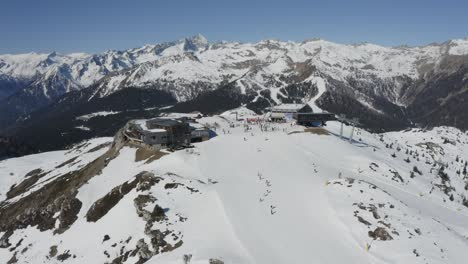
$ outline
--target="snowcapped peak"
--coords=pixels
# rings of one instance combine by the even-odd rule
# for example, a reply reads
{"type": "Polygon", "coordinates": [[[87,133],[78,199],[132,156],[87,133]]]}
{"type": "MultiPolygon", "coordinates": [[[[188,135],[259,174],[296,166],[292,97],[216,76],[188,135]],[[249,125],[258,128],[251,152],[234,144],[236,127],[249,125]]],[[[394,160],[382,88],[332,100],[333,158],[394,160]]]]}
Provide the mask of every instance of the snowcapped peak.
{"type": "Polygon", "coordinates": [[[90,55],[90,54],[79,52],[75,52],[77,53],[73,53],[67,54],[68,57],[78,59],[84,59],[89,57],[90,55]]]}
{"type": "Polygon", "coordinates": [[[58,55],[56,51],[54,51],[48,54],[49,59],[50,58],[54,57],[58,55]]]}
{"type": "Polygon", "coordinates": [[[319,38],[313,38],[309,39],[306,39],[302,41],[302,43],[313,42],[321,41],[323,39],[319,38]]]}
{"type": "Polygon", "coordinates": [[[203,35],[199,34],[198,34],[191,37],[185,38],[184,49],[185,50],[198,51],[203,50],[207,48],[209,44],[209,42],[203,35]]]}
{"type": "Polygon", "coordinates": [[[451,40],[448,42],[449,50],[449,54],[454,55],[464,55],[468,54],[468,38],[463,38],[465,39],[457,39],[451,40]]]}
{"type": "Polygon", "coordinates": [[[202,34],[199,33],[195,35],[187,38],[186,39],[197,42],[205,44],[208,44],[208,42],[207,38],[202,35],[202,34]]]}

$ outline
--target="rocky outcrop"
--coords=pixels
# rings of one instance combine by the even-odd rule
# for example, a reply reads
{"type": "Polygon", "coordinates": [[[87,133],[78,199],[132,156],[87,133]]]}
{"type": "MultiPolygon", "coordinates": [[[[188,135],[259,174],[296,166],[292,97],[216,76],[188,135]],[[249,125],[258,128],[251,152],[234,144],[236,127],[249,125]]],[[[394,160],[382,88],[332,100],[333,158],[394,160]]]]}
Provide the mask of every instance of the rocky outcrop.
{"type": "Polygon", "coordinates": [[[154,174],[147,172],[142,172],[135,176],[133,180],[126,182],[121,185],[115,187],[107,194],[103,197],[96,201],[87,212],[86,217],[88,222],[96,222],[105,215],[127,194],[138,186],[138,190],[142,190],[149,189],[153,185],[159,182],[159,178],[154,176],[154,174]]]}
{"type": "Polygon", "coordinates": [[[392,240],[393,238],[386,230],[384,227],[377,227],[375,230],[371,231],[368,232],[368,235],[375,240],[380,240],[384,241],[388,240],[392,240]]]}
{"type": "MultiPolygon", "coordinates": [[[[120,132],[116,134],[112,147],[101,156],[80,169],[53,178],[53,180],[47,182],[16,201],[7,200],[0,203],[0,232],[9,232],[29,226],[35,226],[42,231],[56,228],[56,222],[60,221],[55,231],[59,233],[65,232],[69,227],[77,219],[77,215],[81,208],[82,203],[76,197],[79,188],[93,177],[100,174],[102,170],[109,162],[117,156],[120,150],[125,143],[124,138],[120,132]]],[[[37,169],[27,174],[25,180],[17,186],[14,186],[9,192],[11,198],[20,194],[24,194],[40,177],[46,176],[37,169]]]]}

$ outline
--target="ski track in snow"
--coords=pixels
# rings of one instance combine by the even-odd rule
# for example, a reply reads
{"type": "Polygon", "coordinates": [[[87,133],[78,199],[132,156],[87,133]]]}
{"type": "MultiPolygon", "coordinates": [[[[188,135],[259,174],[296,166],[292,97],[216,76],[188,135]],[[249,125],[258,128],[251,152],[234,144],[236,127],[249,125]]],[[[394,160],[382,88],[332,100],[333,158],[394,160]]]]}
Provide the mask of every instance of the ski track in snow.
{"type": "Polygon", "coordinates": [[[317,106],[316,101],[316,100],[320,98],[326,90],[326,84],[324,79],[320,77],[312,77],[311,76],[310,81],[311,79],[318,89],[318,93],[313,98],[312,97],[308,103],[312,108],[315,113],[318,113],[324,111],[319,107],[317,106]]]}

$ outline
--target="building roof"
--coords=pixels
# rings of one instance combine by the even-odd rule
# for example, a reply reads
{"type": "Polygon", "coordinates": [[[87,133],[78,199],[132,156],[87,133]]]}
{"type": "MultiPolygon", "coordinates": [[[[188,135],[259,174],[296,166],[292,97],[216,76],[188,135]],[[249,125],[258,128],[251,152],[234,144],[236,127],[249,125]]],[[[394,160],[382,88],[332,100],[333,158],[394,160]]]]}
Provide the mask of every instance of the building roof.
{"type": "Polygon", "coordinates": [[[296,112],[306,106],[306,104],[283,104],[279,105],[273,106],[269,108],[271,111],[282,112],[296,112]]]}
{"type": "Polygon", "coordinates": [[[153,133],[160,132],[166,132],[166,130],[164,129],[158,128],[154,128],[152,129],[148,128],[147,123],[148,120],[144,120],[144,119],[142,120],[136,120],[135,119],[134,124],[138,126],[144,131],[155,132],[153,133]]]}
{"type": "Polygon", "coordinates": [[[202,130],[207,129],[206,126],[199,123],[196,123],[190,122],[189,125],[191,128],[198,130],[202,130]]]}
{"type": "Polygon", "coordinates": [[[167,128],[168,128],[183,124],[187,124],[185,118],[174,119],[170,118],[161,118],[157,117],[159,118],[132,120],[131,122],[136,125],[139,129],[143,131],[154,132],[154,133],[159,132],[167,132],[167,128]]]}
{"type": "Polygon", "coordinates": [[[184,122],[182,121],[177,119],[159,118],[153,118],[155,119],[150,119],[146,121],[150,123],[150,124],[154,124],[160,126],[169,127],[181,124],[184,122]]]}

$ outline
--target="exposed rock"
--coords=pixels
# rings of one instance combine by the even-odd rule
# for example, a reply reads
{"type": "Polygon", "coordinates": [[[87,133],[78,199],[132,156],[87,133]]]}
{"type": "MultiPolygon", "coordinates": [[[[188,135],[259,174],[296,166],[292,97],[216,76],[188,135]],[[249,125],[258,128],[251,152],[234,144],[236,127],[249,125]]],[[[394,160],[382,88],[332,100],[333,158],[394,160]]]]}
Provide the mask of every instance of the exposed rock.
{"type": "Polygon", "coordinates": [[[11,244],[9,242],[9,238],[12,234],[13,236],[13,231],[9,230],[4,233],[0,239],[0,248],[7,248],[11,246],[11,244]]]}
{"type": "Polygon", "coordinates": [[[142,239],[138,240],[136,247],[138,251],[138,255],[143,259],[146,260],[150,259],[153,255],[154,254],[150,251],[148,246],[144,240],[145,239],[142,239]]]}
{"type": "Polygon", "coordinates": [[[14,264],[18,262],[18,259],[16,258],[17,252],[15,252],[12,257],[8,260],[6,264],[14,264]]]}
{"type": "Polygon", "coordinates": [[[82,207],[82,203],[79,199],[75,198],[65,198],[63,202],[61,203],[61,207],[60,211],[59,218],[60,223],[58,229],[55,231],[58,233],[62,233],[70,227],[77,219],[77,215],[82,207]]]}
{"type": "Polygon", "coordinates": [[[375,240],[377,239],[385,241],[388,240],[392,240],[393,238],[386,230],[386,229],[382,227],[378,227],[373,231],[369,231],[368,234],[371,237],[375,240]]]}
{"type": "Polygon", "coordinates": [[[376,219],[380,219],[380,217],[378,213],[377,214],[377,209],[374,205],[370,205],[369,210],[373,215],[374,218],[376,219]]]}
{"type": "Polygon", "coordinates": [[[186,254],[183,256],[183,260],[184,264],[189,264],[192,258],[192,254],[186,254]]]}
{"type": "Polygon", "coordinates": [[[137,214],[144,219],[146,223],[145,228],[145,234],[149,237],[151,244],[151,248],[146,244],[143,239],[139,240],[137,248],[140,259],[137,263],[142,263],[146,260],[155,255],[166,252],[169,252],[179,247],[183,244],[183,241],[169,229],[163,232],[158,229],[153,229],[154,222],[160,222],[164,224],[164,221],[168,220],[164,209],[157,204],[154,204],[153,210],[149,211],[145,209],[150,203],[153,204],[158,200],[155,197],[147,193],[136,196],[134,200],[134,204],[137,214]],[[165,238],[171,234],[173,240],[178,240],[174,245],[168,243],[165,238]]]}
{"type": "Polygon", "coordinates": [[[218,259],[213,259],[215,258],[209,260],[209,264],[224,264],[224,262],[218,259]]]}
{"type": "Polygon", "coordinates": [[[166,183],[164,187],[166,189],[172,189],[176,188],[180,185],[181,185],[183,184],[175,183],[166,183]]]}
{"type": "Polygon", "coordinates": [[[89,152],[86,153],[90,153],[95,152],[103,148],[107,147],[111,145],[111,143],[104,143],[102,144],[101,144],[87,151],[89,152]]]}
{"type": "Polygon", "coordinates": [[[24,239],[25,238],[21,238],[16,244],[16,245],[8,250],[12,251],[15,251],[22,243],[24,239]]]}
{"type": "Polygon", "coordinates": [[[34,175],[36,175],[42,173],[43,171],[42,169],[38,168],[39,169],[35,169],[29,172],[24,176],[25,178],[30,177],[34,175]]]}
{"type": "Polygon", "coordinates": [[[53,246],[51,246],[49,252],[49,257],[52,258],[56,256],[58,252],[57,250],[57,246],[55,245],[53,246]]]}
{"type": "Polygon", "coordinates": [[[121,264],[125,262],[128,258],[130,256],[135,256],[137,254],[137,250],[133,250],[135,251],[130,251],[122,252],[121,255],[112,260],[111,264],[121,264]]]}
{"type": "Polygon", "coordinates": [[[442,147],[436,143],[432,142],[423,142],[421,143],[417,143],[416,146],[423,147],[428,150],[434,153],[437,153],[443,155],[445,154],[443,147],[442,147]]]}
{"type": "Polygon", "coordinates": [[[109,211],[129,192],[136,187],[138,179],[134,179],[133,181],[123,183],[123,184],[113,188],[109,193],[95,202],[88,211],[86,215],[87,222],[95,222],[102,218],[109,211]]]}
{"type": "Polygon", "coordinates": [[[7,200],[15,197],[27,191],[41,178],[47,174],[48,173],[42,173],[44,172],[40,169],[36,169],[26,174],[25,178],[22,182],[17,185],[15,185],[11,186],[9,191],[7,192],[6,196],[7,200]]]}
{"type": "Polygon", "coordinates": [[[422,235],[422,233],[420,229],[418,228],[416,228],[415,231],[418,235],[422,235]]]}
{"type": "Polygon", "coordinates": [[[357,216],[359,222],[360,222],[368,226],[372,225],[371,224],[371,223],[367,221],[360,216],[357,216]]]}
{"type": "Polygon", "coordinates": [[[27,245],[29,246],[23,248],[20,253],[23,254],[26,252],[28,251],[26,250],[30,249],[28,248],[32,246],[32,244],[27,245]]]}
{"type": "Polygon", "coordinates": [[[153,220],[158,222],[162,220],[166,217],[165,212],[163,208],[156,204],[151,215],[153,219],[153,220]]]}
{"type": "Polygon", "coordinates": [[[136,209],[136,211],[139,217],[141,217],[147,222],[152,221],[152,213],[144,209],[144,207],[148,204],[146,203],[155,202],[157,199],[152,196],[148,195],[138,195],[134,200],[134,205],[136,209]]]}
{"type": "Polygon", "coordinates": [[[69,250],[68,250],[63,253],[57,256],[57,260],[61,261],[62,262],[66,260],[72,256],[69,252],[69,250]]]}
{"type": "Polygon", "coordinates": [[[87,212],[86,217],[88,222],[96,222],[105,215],[127,194],[132,190],[138,186],[137,190],[144,190],[148,189],[160,180],[151,173],[147,172],[141,172],[131,181],[126,182],[119,186],[115,187],[107,194],[103,197],[96,201],[87,212]]]}
{"type": "Polygon", "coordinates": [[[57,168],[61,168],[75,161],[78,157],[79,156],[76,156],[62,163],[55,167],[57,168]]]}
{"type": "MultiPolygon", "coordinates": [[[[76,219],[76,215],[81,207],[81,202],[75,198],[79,188],[91,178],[99,174],[109,161],[116,157],[120,149],[125,143],[121,133],[117,133],[111,148],[104,154],[77,171],[73,171],[55,178],[30,194],[11,204],[3,204],[0,208],[0,231],[12,230],[24,228],[28,226],[35,226],[42,231],[53,229],[57,219],[53,216],[58,212],[61,221],[62,221],[57,232],[64,232],[76,219]]],[[[33,176],[27,177],[32,178],[33,176]]]]}
{"type": "Polygon", "coordinates": [[[392,170],[391,169],[389,170],[393,175],[392,180],[403,183],[404,181],[402,177],[401,176],[398,171],[392,170]]]}
{"type": "Polygon", "coordinates": [[[137,186],[137,191],[146,191],[159,182],[162,178],[160,177],[154,176],[154,174],[147,172],[143,172],[136,176],[140,179],[139,180],[137,186]]]}

